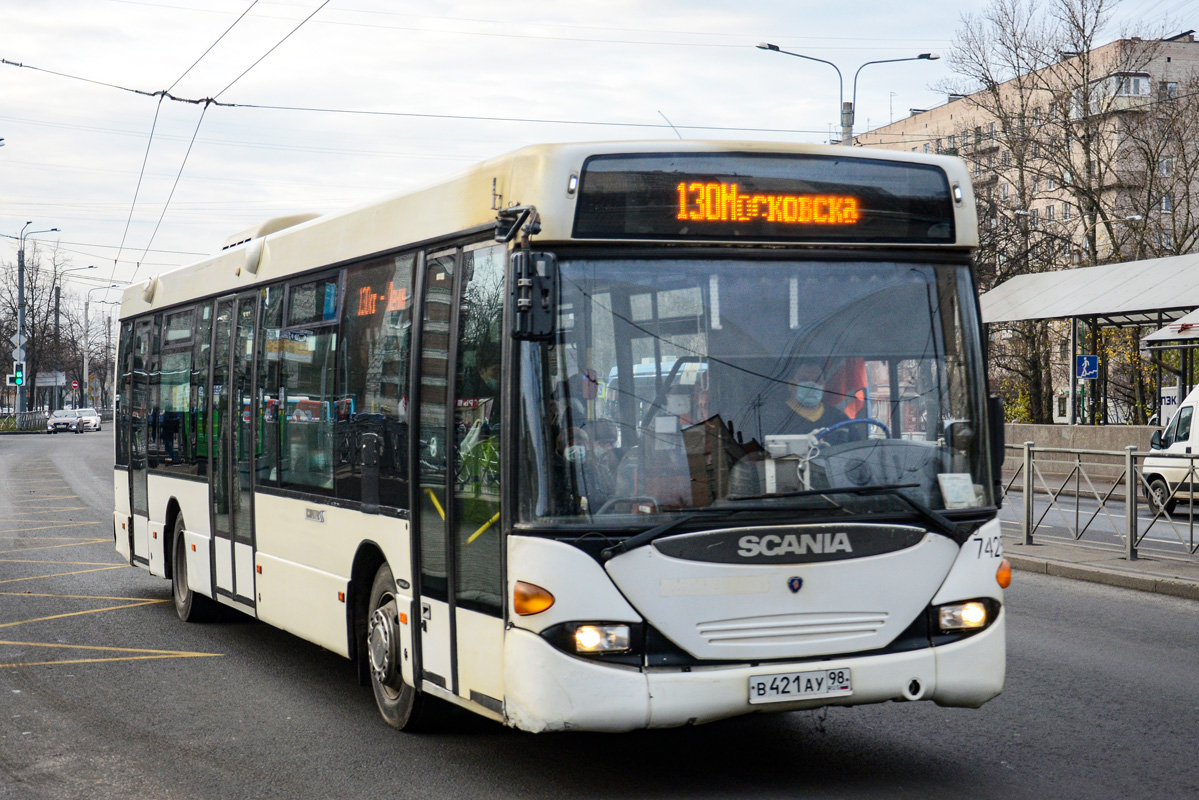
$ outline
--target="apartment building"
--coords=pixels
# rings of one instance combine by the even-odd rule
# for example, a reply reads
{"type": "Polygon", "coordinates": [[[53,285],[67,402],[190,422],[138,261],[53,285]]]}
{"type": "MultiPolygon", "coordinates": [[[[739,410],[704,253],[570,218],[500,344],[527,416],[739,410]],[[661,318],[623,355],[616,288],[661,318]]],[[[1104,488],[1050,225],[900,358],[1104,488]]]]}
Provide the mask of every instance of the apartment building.
{"type": "Polygon", "coordinates": [[[1199,45],[1192,30],[1161,40],[1121,39],[1086,53],[1061,53],[1059,62],[969,95],[950,95],[946,103],[931,109],[912,109],[909,117],[855,136],[857,146],[959,155],[971,165],[982,227],[1000,230],[1013,225],[1029,226],[1043,243],[1041,270],[1190,252],[1199,241],[1199,197],[1192,208],[1191,188],[1199,179],[1199,45]]]}

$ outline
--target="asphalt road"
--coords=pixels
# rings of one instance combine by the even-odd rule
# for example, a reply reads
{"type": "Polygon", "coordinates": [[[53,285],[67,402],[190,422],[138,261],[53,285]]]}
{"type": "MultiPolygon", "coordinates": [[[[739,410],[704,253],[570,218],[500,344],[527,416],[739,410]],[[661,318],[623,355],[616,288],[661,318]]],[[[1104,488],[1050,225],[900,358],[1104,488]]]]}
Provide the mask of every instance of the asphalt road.
{"type": "Polygon", "coordinates": [[[1199,769],[1195,749],[1199,719],[1199,633],[1194,602],[1019,572],[1008,595],[1009,651],[1007,690],[980,710],[942,709],[924,702],[750,717],[694,728],[616,735],[519,733],[462,713],[451,714],[433,734],[401,735],[384,726],[348,661],[249,619],[186,626],[175,617],[167,582],[120,564],[110,541],[111,434],[76,436],[0,436],[0,798],[523,798],[641,797],[654,798],[1191,798],[1199,796],[1199,769]]]}

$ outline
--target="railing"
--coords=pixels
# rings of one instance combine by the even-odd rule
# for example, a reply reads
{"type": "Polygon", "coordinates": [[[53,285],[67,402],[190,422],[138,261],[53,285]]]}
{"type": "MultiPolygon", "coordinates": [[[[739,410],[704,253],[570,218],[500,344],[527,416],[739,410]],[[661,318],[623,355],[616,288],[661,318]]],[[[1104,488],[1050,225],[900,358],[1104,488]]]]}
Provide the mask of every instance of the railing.
{"type": "Polygon", "coordinates": [[[1127,558],[1134,561],[1146,536],[1156,527],[1170,532],[1192,557],[1199,551],[1195,527],[1195,514],[1189,510],[1184,521],[1173,516],[1177,505],[1190,503],[1193,492],[1199,505],[1199,455],[1172,454],[1159,451],[1139,452],[1134,445],[1118,451],[1035,447],[1032,442],[1007,446],[1003,492],[1005,500],[1013,491],[1021,491],[1020,520],[1023,543],[1031,545],[1053,510],[1076,542],[1090,534],[1095,537],[1108,527],[1121,540],[1127,558]],[[1144,526],[1138,515],[1138,504],[1143,495],[1153,515],[1144,526]],[[1049,501],[1038,511],[1038,498],[1049,501]],[[1083,508],[1093,500],[1095,508],[1083,508]],[[1113,506],[1124,504],[1118,511],[1113,506]]]}
{"type": "MultiPolygon", "coordinates": [[[[0,432],[29,431],[46,431],[46,413],[43,409],[25,412],[13,412],[0,414],[0,432]]],[[[110,423],[114,417],[113,408],[97,408],[103,422],[110,423]]]]}

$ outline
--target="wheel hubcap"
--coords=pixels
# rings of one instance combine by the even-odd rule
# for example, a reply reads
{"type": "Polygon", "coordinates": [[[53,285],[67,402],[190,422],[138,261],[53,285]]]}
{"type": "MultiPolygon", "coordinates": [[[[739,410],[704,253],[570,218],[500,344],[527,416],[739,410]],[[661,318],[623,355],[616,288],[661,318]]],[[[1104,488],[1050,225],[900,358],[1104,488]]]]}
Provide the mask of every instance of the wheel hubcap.
{"type": "Polygon", "coordinates": [[[399,688],[400,680],[396,647],[397,643],[395,620],[395,604],[393,599],[375,610],[371,616],[368,630],[367,645],[372,673],[377,682],[388,687],[399,688]]]}

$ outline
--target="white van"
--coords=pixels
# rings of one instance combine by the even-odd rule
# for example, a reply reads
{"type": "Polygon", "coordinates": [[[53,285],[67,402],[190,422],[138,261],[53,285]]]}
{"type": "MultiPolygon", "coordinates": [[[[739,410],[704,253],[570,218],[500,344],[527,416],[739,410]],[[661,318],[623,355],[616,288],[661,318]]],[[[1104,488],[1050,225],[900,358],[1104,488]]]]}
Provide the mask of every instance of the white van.
{"type": "Polygon", "coordinates": [[[1199,387],[1189,393],[1179,406],[1164,431],[1155,431],[1150,442],[1152,451],[1182,456],[1195,455],[1195,459],[1181,458],[1146,458],[1143,464],[1143,476],[1149,488],[1147,499],[1154,512],[1163,509],[1172,514],[1179,500],[1192,501],[1199,493],[1199,435],[1193,422],[1199,402],[1199,387]]]}

